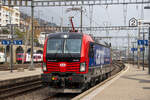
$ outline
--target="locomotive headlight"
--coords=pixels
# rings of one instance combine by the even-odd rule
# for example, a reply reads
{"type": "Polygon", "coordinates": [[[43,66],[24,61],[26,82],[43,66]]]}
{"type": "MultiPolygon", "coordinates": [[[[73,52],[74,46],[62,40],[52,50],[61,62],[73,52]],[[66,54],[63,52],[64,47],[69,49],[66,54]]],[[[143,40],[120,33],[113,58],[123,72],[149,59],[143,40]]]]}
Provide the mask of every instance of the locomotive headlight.
{"type": "Polygon", "coordinates": [[[83,63],[81,63],[80,66],[80,72],[84,72],[86,70],[86,66],[85,62],[83,63]]]}
{"type": "Polygon", "coordinates": [[[43,71],[47,71],[46,63],[43,62],[43,71]]]}

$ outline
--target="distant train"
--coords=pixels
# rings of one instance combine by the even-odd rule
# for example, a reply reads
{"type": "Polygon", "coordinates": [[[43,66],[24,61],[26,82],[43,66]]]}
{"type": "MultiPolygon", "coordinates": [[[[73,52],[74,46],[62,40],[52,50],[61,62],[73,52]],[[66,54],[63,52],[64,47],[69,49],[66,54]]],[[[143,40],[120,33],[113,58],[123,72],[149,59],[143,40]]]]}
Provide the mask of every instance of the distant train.
{"type": "Polygon", "coordinates": [[[0,64],[3,64],[5,61],[5,56],[3,52],[0,52],[0,64]]]}
{"type": "Polygon", "coordinates": [[[69,32],[70,33],[66,32],[67,33],[58,33],[50,34],[47,38],[44,45],[43,60],[43,64],[42,68],[43,70],[43,74],[41,75],[42,81],[44,86],[49,86],[51,90],[55,92],[66,93],[79,93],[88,88],[94,85],[98,82],[109,76],[112,70],[111,66],[111,62],[110,47],[99,44],[94,42],[92,38],[89,35],[81,33],[69,32]]]}
{"type": "Polygon", "coordinates": [[[33,54],[33,58],[34,62],[42,62],[43,60],[43,54],[33,54]]]}
{"type": "MultiPolygon", "coordinates": [[[[18,63],[22,63],[24,60],[24,63],[28,63],[31,62],[31,55],[27,53],[26,53],[24,58],[24,53],[17,53],[16,56],[16,62],[18,63]]],[[[43,58],[43,54],[33,54],[33,61],[36,62],[42,62],[43,58]]]]}

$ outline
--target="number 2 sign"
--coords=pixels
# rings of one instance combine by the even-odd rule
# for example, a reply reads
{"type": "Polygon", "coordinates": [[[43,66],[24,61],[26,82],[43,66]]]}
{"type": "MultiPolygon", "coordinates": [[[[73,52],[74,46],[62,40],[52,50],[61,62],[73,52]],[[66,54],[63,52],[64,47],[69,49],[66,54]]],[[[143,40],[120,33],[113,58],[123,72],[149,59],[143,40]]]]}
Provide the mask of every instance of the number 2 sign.
{"type": "Polygon", "coordinates": [[[138,26],[138,22],[137,19],[133,18],[132,17],[129,21],[129,26],[132,27],[137,27],[138,26]]]}

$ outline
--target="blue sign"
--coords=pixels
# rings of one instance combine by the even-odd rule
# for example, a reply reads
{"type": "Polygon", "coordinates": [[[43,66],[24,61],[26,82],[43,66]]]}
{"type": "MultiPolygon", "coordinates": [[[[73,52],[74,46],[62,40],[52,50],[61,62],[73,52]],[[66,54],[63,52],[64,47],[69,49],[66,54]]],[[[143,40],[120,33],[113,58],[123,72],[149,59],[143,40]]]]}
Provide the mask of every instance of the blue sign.
{"type": "Polygon", "coordinates": [[[144,51],[145,49],[144,48],[140,48],[140,51],[144,51]]]}
{"type": "Polygon", "coordinates": [[[143,45],[148,46],[148,40],[138,40],[138,45],[143,45]]]}
{"type": "Polygon", "coordinates": [[[16,45],[22,45],[23,43],[23,41],[21,40],[13,40],[13,44],[16,45]]]}
{"type": "Polygon", "coordinates": [[[137,48],[131,48],[131,51],[137,51],[137,48]]]}
{"type": "Polygon", "coordinates": [[[144,42],[145,46],[148,46],[148,40],[145,40],[144,42]]]}
{"type": "Polygon", "coordinates": [[[144,44],[143,40],[138,40],[138,45],[143,45],[144,44]]]}
{"type": "MultiPolygon", "coordinates": [[[[137,48],[131,48],[131,51],[137,51],[137,48]]],[[[144,48],[140,48],[140,51],[144,51],[145,49],[144,48]]]]}
{"type": "Polygon", "coordinates": [[[1,43],[3,45],[10,45],[11,41],[9,40],[2,40],[1,43]]]}

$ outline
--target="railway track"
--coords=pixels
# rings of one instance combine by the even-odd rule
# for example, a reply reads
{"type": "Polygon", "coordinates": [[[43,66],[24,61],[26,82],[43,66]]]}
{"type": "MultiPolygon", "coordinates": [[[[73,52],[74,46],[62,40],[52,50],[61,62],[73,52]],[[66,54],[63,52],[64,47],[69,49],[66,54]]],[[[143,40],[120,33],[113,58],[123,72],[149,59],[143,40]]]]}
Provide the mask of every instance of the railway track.
{"type": "MultiPolygon", "coordinates": [[[[49,89],[48,88],[45,92],[44,88],[45,89],[42,85],[40,78],[38,79],[37,79],[23,83],[16,84],[8,86],[2,87],[0,87],[0,100],[13,100],[8,98],[16,98],[18,96],[26,94],[31,94],[32,96],[32,92],[35,92],[41,90],[43,93],[40,92],[40,94],[44,94],[45,95],[44,92],[47,93],[49,89]]],[[[57,93],[53,93],[49,91],[49,93],[45,96],[41,99],[29,99],[32,100],[69,100],[81,94],[68,94],[70,93],[65,94],[57,93]],[[53,95],[48,95],[48,94],[52,94],[53,95]]],[[[123,64],[120,62],[113,62],[114,69],[113,70],[111,75],[114,75],[123,69],[123,64]]],[[[95,84],[95,86],[94,87],[99,84],[105,84],[107,81],[107,79],[99,83],[95,84]]],[[[36,95],[33,97],[37,97],[40,95],[36,95]]],[[[29,98],[27,99],[21,99],[24,100],[28,100],[29,98]]],[[[90,89],[93,88],[92,86],[90,89]]]]}
{"type": "MultiPolygon", "coordinates": [[[[44,100],[69,100],[79,95],[81,94],[73,94],[75,93],[71,94],[66,93],[68,94],[58,93],[54,94],[56,95],[45,97],[47,98],[41,99],[44,100]]],[[[111,73],[112,76],[116,74],[122,70],[122,68],[123,70],[125,66],[124,65],[122,62],[118,62],[117,61],[113,62],[113,64],[114,68],[111,73]]],[[[95,86],[99,84],[103,85],[104,84],[111,79],[108,79],[110,78],[106,79],[102,81],[99,83],[95,84],[95,86]]],[[[88,89],[94,88],[92,87],[88,89]]],[[[86,92],[85,90],[84,92],[86,92]]]]}
{"type": "Polygon", "coordinates": [[[40,79],[35,79],[37,80],[34,80],[22,83],[16,84],[13,85],[0,87],[0,100],[4,100],[11,97],[14,97],[21,94],[28,92],[30,92],[37,89],[43,88],[42,83],[40,79]]]}

